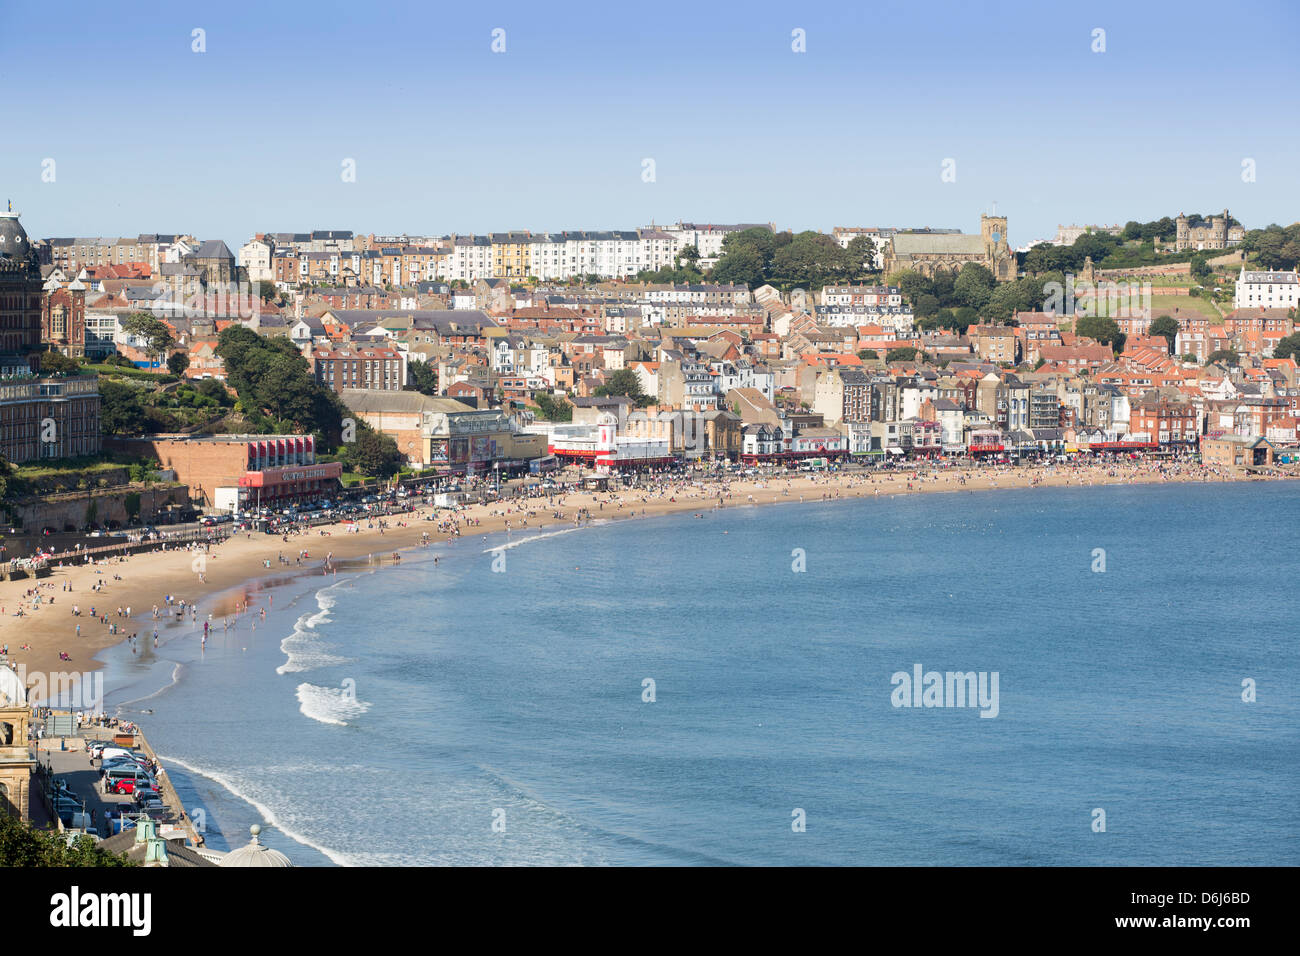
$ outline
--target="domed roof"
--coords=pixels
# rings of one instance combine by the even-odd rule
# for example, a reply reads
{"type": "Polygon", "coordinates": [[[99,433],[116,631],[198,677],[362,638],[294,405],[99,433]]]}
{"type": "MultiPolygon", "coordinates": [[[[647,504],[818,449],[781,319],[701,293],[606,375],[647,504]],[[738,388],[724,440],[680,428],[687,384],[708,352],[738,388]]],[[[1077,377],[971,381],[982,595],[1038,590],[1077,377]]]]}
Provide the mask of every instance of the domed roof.
{"type": "Polygon", "coordinates": [[[0,255],[15,259],[21,259],[26,257],[30,248],[29,239],[19,220],[19,213],[11,211],[0,211],[0,255]]]}
{"type": "Polygon", "coordinates": [[[27,694],[18,675],[7,666],[0,666],[0,707],[23,707],[27,705],[27,694]]]}
{"type": "Polygon", "coordinates": [[[260,825],[254,824],[250,829],[252,838],[248,844],[227,854],[220,862],[220,867],[294,867],[286,856],[259,843],[260,825]]]}

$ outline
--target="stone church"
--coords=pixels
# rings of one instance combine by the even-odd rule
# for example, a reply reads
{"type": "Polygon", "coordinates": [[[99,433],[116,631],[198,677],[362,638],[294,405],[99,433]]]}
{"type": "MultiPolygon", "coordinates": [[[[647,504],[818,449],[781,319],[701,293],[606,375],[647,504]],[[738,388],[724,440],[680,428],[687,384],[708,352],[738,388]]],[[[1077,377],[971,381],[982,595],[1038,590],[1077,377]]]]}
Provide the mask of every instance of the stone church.
{"type": "Polygon", "coordinates": [[[1007,241],[1007,217],[981,215],[981,231],[979,235],[955,233],[895,233],[883,266],[887,274],[911,269],[929,278],[944,272],[956,275],[965,264],[973,262],[987,267],[999,283],[1017,278],[1017,258],[1007,241]]]}
{"type": "Polygon", "coordinates": [[[232,283],[237,281],[238,275],[235,258],[223,240],[209,240],[202,243],[199,248],[189,255],[184,257],[184,263],[197,270],[204,285],[208,286],[218,283],[232,283]]]}

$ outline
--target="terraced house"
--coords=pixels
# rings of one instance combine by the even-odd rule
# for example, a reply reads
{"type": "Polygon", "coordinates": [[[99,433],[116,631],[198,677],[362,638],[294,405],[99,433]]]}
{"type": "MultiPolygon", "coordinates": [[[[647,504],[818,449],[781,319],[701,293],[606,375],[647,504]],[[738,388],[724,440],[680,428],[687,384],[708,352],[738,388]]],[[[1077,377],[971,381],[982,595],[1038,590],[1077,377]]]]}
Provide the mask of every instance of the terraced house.
{"type": "Polygon", "coordinates": [[[321,347],[312,349],[308,356],[316,382],[340,394],[346,388],[391,391],[401,390],[406,382],[406,364],[404,355],[393,347],[344,345],[339,347],[321,347]]]}
{"type": "Polygon", "coordinates": [[[532,245],[530,233],[526,231],[514,231],[503,233],[493,233],[491,237],[493,266],[493,276],[503,278],[525,278],[531,275],[531,253],[532,245]]]}

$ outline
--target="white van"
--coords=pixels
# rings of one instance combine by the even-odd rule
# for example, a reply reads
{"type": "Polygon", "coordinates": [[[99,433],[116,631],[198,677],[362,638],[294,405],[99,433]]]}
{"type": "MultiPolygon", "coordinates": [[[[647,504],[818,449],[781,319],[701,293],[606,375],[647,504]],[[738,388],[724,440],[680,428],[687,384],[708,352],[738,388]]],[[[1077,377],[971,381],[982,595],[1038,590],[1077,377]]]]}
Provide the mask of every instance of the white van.
{"type": "Polygon", "coordinates": [[[143,759],[145,755],[139,752],[119,747],[104,746],[99,754],[99,760],[108,761],[116,757],[127,757],[138,760],[143,759]]]}
{"type": "Polygon", "coordinates": [[[98,840],[100,837],[98,830],[93,824],[91,814],[82,812],[74,812],[68,829],[75,831],[82,831],[98,840]]]}

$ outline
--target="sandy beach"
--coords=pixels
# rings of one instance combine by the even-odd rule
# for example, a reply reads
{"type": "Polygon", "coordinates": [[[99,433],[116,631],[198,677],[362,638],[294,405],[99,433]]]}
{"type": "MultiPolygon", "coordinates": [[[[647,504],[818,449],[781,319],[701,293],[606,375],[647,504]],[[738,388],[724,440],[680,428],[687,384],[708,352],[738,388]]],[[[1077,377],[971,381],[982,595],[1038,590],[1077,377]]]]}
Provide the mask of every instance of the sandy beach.
{"type": "MultiPolygon", "coordinates": [[[[191,604],[225,591],[229,606],[215,609],[216,620],[255,599],[259,579],[321,573],[328,554],[336,564],[353,559],[391,565],[395,552],[439,543],[454,539],[443,524],[423,519],[436,510],[426,505],[409,514],[388,516],[369,529],[364,518],[353,533],[345,532],[343,522],[317,527],[298,535],[239,534],[209,549],[202,562],[195,562],[199,552],[181,548],[55,569],[47,578],[0,582],[0,645],[8,644],[9,661],[25,667],[28,674],[90,671],[100,667],[93,655],[137,632],[142,642],[150,639],[153,607],[165,608],[165,594],[191,604]]],[[[1037,466],[932,467],[921,463],[905,471],[776,476],[768,479],[669,480],[652,490],[619,488],[606,493],[574,492],[553,499],[506,500],[439,513],[439,520],[455,521],[463,538],[504,532],[529,534],[574,526],[578,512],[585,508],[591,519],[640,519],[681,512],[701,512],[723,507],[982,490],[1150,483],[1258,480],[1186,463],[1135,462],[1051,467],[1037,466]]]]}

